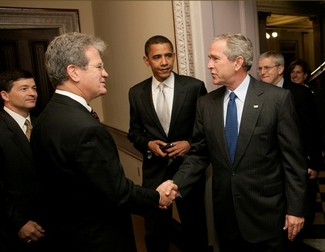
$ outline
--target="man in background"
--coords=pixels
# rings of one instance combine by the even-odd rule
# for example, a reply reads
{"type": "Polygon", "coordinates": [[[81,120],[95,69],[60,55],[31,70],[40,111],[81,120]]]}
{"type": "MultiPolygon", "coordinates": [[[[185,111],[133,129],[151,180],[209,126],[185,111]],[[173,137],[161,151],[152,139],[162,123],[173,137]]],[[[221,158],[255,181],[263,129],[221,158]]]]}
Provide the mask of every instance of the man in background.
{"type": "Polygon", "coordinates": [[[282,54],[274,51],[267,51],[259,56],[258,65],[258,71],[260,79],[263,81],[288,90],[292,93],[294,100],[294,105],[299,118],[301,129],[302,142],[305,153],[305,158],[307,162],[306,168],[308,171],[309,178],[308,183],[308,203],[310,210],[309,215],[305,217],[305,222],[303,230],[296,238],[293,243],[288,243],[293,249],[289,251],[304,251],[304,247],[303,238],[307,236],[311,232],[313,222],[315,217],[316,207],[316,199],[318,191],[318,179],[319,171],[324,169],[324,164],[322,155],[321,134],[319,123],[317,118],[313,95],[310,89],[303,85],[297,85],[289,80],[285,80],[283,77],[285,69],[285,61],[282,54]]]}
{"type": "MultiPolygon", "coordinates": [[[[176,74],[173,70],[175,58],[175,53],[171,41],[163,36],[157,35],[148,39],[144,47],[144,62],[152,71],[152,76],[132,87],[129,91],[130,113],[130,125],[128,137],[136,149],[143,154],[143,180],[142,187],[154,189],[164,181],[171,178],[183,162],[183,156],[190,149],[197,99],[207,93],[204,83],[192,77],[176,74]],[[163,105],[161,99],[165,99],[163,105]]],[[[176,198],[176,204],[183,233],[184,251],[207,251],[207,232],[204,196],[205,188],[205,173],[202,172],[190,195],[187,199],[176,198]]],[[[156,215],[148,216],[145,220],[146,235],[145,240],[148,252],[167,252],[171,241],[172,219],[172,206],[165,211],[160,211],[156,215]]]]}
{"type": "MultiPolygon", "coordinates": [[[[48,231],[49,246],[46,251],[58,251],[62,250],[84,252],[117,252],[135,252],[136,248],[130,212],[145,215],[159,207],[167,208],[178,194],[174,191],[167,196],[159,188],[151,190],[136,185],[130,180],[126,178],[120,162],[117,148],[113,138],[105,126],[101,124],[98,118],[89,105],[92,100],[106,93],[106,80],[108,76],[101,58],[106,48],[105,44],[102,40],[86,34],[78,33],[67,33],[55,38],[49,45],[45,54],[45,62],[48,75],[55,90],[53,97],[38,118],[33,130],[31,138],[31,144],[37,171],[40,178],[42,193],[41,199],[43,204],[44,222],[48,231]]],[[[177,187],[170,181],[166,182],[176,191],[177,187]]]]}
{"type": "Polygon", "coordinates": [[[39,185],[34,166],[29,140],[32,125],[35,120],[30,114],[30,110],[35,107],[37,98],[36,84],[31,73],[26,70],[8,70],[0,74],[0,88],[1,100],[0,123],[0,158],[1,162],[0,175],[0,251],[5,252],[30,251],[40,251],[40,243],[38,240],[44,236],[44,230],[38,221],[37,208],[35,205],[37,196],[39,192],[39,185]]]}

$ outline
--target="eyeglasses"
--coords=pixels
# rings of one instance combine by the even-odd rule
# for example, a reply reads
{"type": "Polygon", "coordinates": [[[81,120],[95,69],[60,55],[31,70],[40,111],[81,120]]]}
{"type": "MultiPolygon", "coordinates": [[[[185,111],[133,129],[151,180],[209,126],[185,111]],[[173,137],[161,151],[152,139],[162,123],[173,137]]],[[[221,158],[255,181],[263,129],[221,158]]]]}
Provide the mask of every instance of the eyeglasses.
{"type": "Polygon", "coordinates": [[[281,66],[278,64],[277,65],[271,66],[260,67],[256,70],[259,72],[262,72],[263,70],[267,72],[271,69],[275,67],[281,66]]]}
{"type": "Polygon", "coordinates": [[[88,65],[88,66],[94,67],[101,71],[105,70],[104,69],[104,63],[100,63],[102,64],[94,65],[88,65]]]}

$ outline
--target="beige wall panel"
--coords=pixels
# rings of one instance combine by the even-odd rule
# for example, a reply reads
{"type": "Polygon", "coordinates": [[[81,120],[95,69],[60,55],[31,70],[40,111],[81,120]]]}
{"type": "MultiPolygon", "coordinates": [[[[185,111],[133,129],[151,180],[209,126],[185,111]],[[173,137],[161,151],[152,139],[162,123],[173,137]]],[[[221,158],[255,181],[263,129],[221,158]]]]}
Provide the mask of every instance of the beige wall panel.
{"type": "Polygon", "coordinates": [[[151,70],[143,63],[144,49],[144,44],[149,37],[159,34],[166,36],[175,44],[174,39],[174,34],[172,1],[93,1],[93,5],[95,34],[105,40],[108,45],[107,53],[104,58],[105,68],[109,75],[107,82],[107,94],[102,97],[102,104],[105,124],[120,130],[127,132],[129,127],[129,111],[128,92],[129,88],[146,78],[151,77],[151,70]]]}

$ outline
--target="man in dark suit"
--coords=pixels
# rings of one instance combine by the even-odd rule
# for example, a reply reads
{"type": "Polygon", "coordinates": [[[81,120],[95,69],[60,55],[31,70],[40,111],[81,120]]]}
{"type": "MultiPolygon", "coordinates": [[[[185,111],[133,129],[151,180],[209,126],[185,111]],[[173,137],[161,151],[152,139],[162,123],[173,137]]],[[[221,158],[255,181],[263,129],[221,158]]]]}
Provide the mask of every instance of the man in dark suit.
{"type": "Polygon", "coordinates": [[[30,133],[25,124],[27,119],[32,125],[35,119],[30,115],[29,111],[35,107],[37,98],[36,85],[33,76],[29,71],[18,70],[8,70],[0,74],[1,109],[0,114],[0,157],[1,161],[0,176],[0,251],[4,252],[33,251],[39,251],[39,239],[44,236],[44,231],[37,219],[36,208],[34,204],[39,191],[39,186],[33,162],[32,153],[28,139],[24,133],[30,133]]]}
{"type": "Polygon", "coordinates": [[[300,136],[298,119],[293,103],[292,96],[289,90],[278,88],[263,82],[258,81],[248,74],[253,62],[253,47],[251,41],[246,37],[240,34],[222,34],[215,37],[210,47],[208,69],[210,69],[214,84],[222,86],[198,100],[197,114],[193,133],[191,149],[185,156],[184,161],[179,170],[173,177],[174,183],[178,185],[180,195],[185,198],[206,167],[212,162],[212,187],[215,228],[219,239],[220,251],[286,251],[285,244],[286,239],[293,240],[303,227],[306,211],[306,190],[307,178],[306,161],[304,157],[300,136]],[[233,122],[228,126],[230,118],[233,122]]]}
{"type": "MultiPolygon", "coordinates": [[[[159,207],[166,208],[178,194],[174,191],[167,198],[160,189],[149,190],[136,185],[125,177],[114,140],[104,125],[95,117],[89,104],[93,99],[106,93],[105,80],[108,76],[103,64],[101,57],[106,47],[103,41],[95,37],[79,33],[67,33],[55,38],[49,45],[45,54],[45,61],[48,74],[52,84],[55,88],[55,93],[50,101],[38,118],[33,130],[31,138],[31,144],[36,167],[42,187],[42,194],[41,198],[44,204],[44,221],[48,234],[49,246],[46,251],[58,251],[63,248],[68,251],[89,252],[115,251],[127,252],[136,251],[130,212],[142,214],[149,213],[159,207]]],[[[168,184],[176,190],[178,189],[169,180],[168,184]]]]}
{"type": "MultiPolygon", "coordinates": [[[[145,54],[143,58],[146,65],[151,68],[153,76],[132,87],[129,91],[130,113],[130,127],[128,137],[136,149],[143,154],[143,181],[142,186],[148,188],[155,188],[167,179],[171,179],[183,161],[183,157],[190,147],[197,100],[201,96],[207,93],[204,83],[197,79],[172,72],[175,58],[172,42],[164,36],[159,35],[149,38],[145,45],[145,54]],[[165,124],[159,113],[159,89],[162,84],[164,88],[164,93],[168,101],[163,105],[162,116],[169,115],[165,124]],[[165,148],[168,144],[173,144],[169,148],[165,148]]],[[[205,174],[202,172],[200,177],[190,195],[187,199],[175,199],[184,235],[185,246],[184,251],[205,251],[207,244],[207,233],[204,196],[205,186],[205,174]]],[[[172,222],[172,206],[167,211],[163,211],[145,219],[146,232],[145,239],[148,252],[167,252],[170,242],[170,233],[172,222]]]]}
{"type": "Polygon", "coordinates": [[[298,115],[301,128],[302,143],[305,152],[305,156],[307,163],[306,169],[308,170],[309,179],[308,182],[308,204],[310,208],[310,213],[305,219],[305,223],[303,231],[298,235],[293,244],[289,244],[293,247],[292,251],[305,251],[303,239],[311,230],[315,215],[316,209],[316,200],[318,189],[318,177],[319,171],[324,169],[324,164],[322,155],[321,134],[319,123],[317,118],[313,95],[310,89],[302,85],[298,85],[290,81],[283,78],[285,67],[285,62],[282,54],[274,51],[267,51],[259,56],[258,67],[259,76],[262,81],[287,89],[293,94],[294,100],[294,105],[298,115]]]}

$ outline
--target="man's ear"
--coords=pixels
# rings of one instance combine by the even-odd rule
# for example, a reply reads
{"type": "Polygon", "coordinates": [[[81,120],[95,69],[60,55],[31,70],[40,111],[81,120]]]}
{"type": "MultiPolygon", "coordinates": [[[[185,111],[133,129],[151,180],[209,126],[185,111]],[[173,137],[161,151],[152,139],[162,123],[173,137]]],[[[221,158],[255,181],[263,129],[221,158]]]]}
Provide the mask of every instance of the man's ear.
{"type": "Polygon", "coordinates": [[[283,65],[279,65],[278,68],[278,73],[279,75],[283,75],[284,73],[284,69],[285,69],[283,65]]]}
{"type": "Polygon", "coordinates": [[[71,79],[75,82],[79,82],[80,78],[79,73],[80,68],[74,65],[68,65],[67,69],[67,73],[71,79]]]}
{"type": "Polygon", "coordinates": [[[245,59],[241,56],[238,56],[235,60],[235,70],[237,71],[242,67],[244,60],[245,59]]]}
{"type": "Polygon", "coordinates": [[[9,101],[8,94],[6,91],[1,91],[0,94],[3,100],[5,101],[9,101]]]}
{"type": "Polygon", "coordinates": [[[148,67],[150,66],[149,61],[147,56],[143,56],[143,59],[145,63],[148,67]]]}

